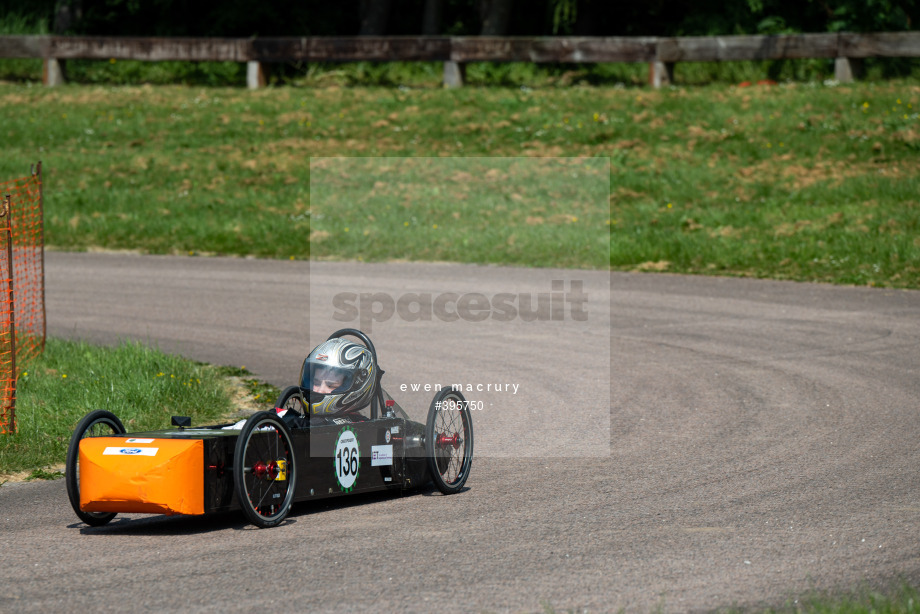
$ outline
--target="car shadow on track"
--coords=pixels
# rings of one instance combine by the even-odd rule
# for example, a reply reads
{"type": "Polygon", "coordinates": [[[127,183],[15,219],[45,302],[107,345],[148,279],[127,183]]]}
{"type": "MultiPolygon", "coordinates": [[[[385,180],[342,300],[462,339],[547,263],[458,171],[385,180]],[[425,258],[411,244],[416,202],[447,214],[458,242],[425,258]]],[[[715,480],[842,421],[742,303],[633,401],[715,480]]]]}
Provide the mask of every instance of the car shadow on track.
{"type": "Polygon", "coordinates": [[[69,525],[68,528],[79,529],[82,535],[147,535],[151,536],[164,535],[194,535],[229,529],[245,529],[249,524],[241,512],[222,512],[199,516],[138,515],[134,514],[117,516],[108,524],[98,527],[91,527],[79,522],[69,525]]]}
{"type": "MultiPolygon", "coordinates": [[[[194,535],[226,530],[261,530],[246,519],[241,511],[230,511],[197,516],[138,515],[134,514],[116,516],[109,524],[99,527],[91,527],[79,522],[67,526],[72,529],[79,529],[81,534],[92,535],[116,534],[123,535],[194,535]]],[[[342,498],[325,499],[314,501],[304,501],[294,504],[288,516],[279,526],[285,526],[296,523],[300,517],[320,514],[331,511],[343,510],[357,506],[365,506],[383,503],[397,499],[418,496],[443,496],[432,484],[424,487],[403,491],[388,491],[357,494],[342,498]]],[[[467,492],[470,487],[464,487],[459,493],[467,492]]]]}

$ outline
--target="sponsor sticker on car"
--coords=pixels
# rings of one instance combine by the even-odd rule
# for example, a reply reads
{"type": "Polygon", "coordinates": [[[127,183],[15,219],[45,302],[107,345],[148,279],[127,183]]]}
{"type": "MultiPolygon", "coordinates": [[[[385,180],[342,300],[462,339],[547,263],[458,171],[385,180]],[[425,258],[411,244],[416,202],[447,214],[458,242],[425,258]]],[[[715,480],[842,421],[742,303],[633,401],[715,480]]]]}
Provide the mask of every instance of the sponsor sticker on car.
{"type": "Polygon", "coordinates": [[[156,456],[159,448],[151,448],[147,447],[143,448],[139,447],[106,447],[102,455],[114,455],[137,456],[156,456]]]}
{"type": "Polygon", "coordinates": [[[372,466],[388,466],[393,464],[393,445],[377,445],[372,446],[371,463],[372,466]]]}

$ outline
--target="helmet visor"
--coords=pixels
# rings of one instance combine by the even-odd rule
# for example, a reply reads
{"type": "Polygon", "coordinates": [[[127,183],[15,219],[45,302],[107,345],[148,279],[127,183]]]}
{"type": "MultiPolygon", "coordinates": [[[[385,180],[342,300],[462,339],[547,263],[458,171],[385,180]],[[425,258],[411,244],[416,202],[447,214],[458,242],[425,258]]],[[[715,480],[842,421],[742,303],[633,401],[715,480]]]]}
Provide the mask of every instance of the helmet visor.
{"type": "Polygon", "coordinates": [[[354,377],[354,371],[317,363],[305,362],[300,385],[303,390],[324,394],[340,394],[350,390],[354,377]]]}

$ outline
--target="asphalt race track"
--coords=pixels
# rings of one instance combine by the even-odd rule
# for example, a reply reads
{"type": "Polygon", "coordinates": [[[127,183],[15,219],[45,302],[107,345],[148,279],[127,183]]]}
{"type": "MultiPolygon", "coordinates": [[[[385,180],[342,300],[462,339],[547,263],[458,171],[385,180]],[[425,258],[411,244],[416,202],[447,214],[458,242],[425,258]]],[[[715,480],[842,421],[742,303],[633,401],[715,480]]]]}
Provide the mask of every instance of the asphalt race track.
{"type": "Polygon", "coordinates": [[[298,504],[282,527],[253,529],[239,513],[208,517],[118,516],[109,526],[92,530],[78,521],[68,504],[63,481],[4,484],[0,489],[0,612],[246,611],[273,606],[288,611],[582,611],[698,611],[730,606],[778,605],[813,591],[920,580],[920,292],[716,278],[404,263],[377,265],[52,252],[47,255],[48,334],[109,344],[131,337],[213,364],[243,365],[277,386],[293,384],[307,351],[336,328],[371,324],[388,391],[423,418],[431,392],[412,392],[412,386],[441,381],[473,385],[467,397],[485,402],[474,416],[476,454],[466,491],[446,498],[433,490],[298,504]],[[408,293],[421,314],[428,298],[480,293],[493,302],[472,315],[444,322],[444,311],[416,320],[398,301],[408,293]],[[558,318],[523,318],[522,300],[542,293],[560,309],[558,318]],[[496,297],[503,292],[518,300],[515,318],[497,318],[496,297]],[[566,300],[580,285],[588,290],[585,304],[566,300]],[[579,321],[579,306],[591,316],[579,321]]]}

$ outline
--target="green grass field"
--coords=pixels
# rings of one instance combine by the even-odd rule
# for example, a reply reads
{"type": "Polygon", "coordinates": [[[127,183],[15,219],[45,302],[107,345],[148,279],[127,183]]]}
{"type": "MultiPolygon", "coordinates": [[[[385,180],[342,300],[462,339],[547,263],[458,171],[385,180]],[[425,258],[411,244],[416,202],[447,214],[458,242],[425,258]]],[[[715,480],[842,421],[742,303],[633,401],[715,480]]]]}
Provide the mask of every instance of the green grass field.
{"type": "Polygon", "coordinates": [[[733,275],[912,288],[920,287],[920,90],[915,81],[845,85],[819,83],[742,87],[720,85],[659,90],[611,87],[418,89],[371,87],[235,89],[170,86],[67,86],[53,90],[30,84],[0,84],[0,134],[4,141],[0,178],[22,177],[32,161],[44,161],[47,243],[54,250],[119,249],[154,253],[254,255],[259,257],[442,260],[595,268],[609,265],[612,269],[733,275]],[[521,193],[522,184],[536,189],[544,180],[489,181],[490,160],[524,157],[537,160],[550,157],[602,158],[610,162],[610,193],[607,205],[521,193]],[[394,170],[377,191],[367,177],[343,184],[350,195],[369,202],[359,225],[330,213],[312,215],[310,161],[337,156],[383,159],[394,170]],[[462,179],[416,172],[394,158],[463,158],[481,170],[462,179]],[[484,236],[482,221],[491,214],[499,217],[484,236]],[[423,187],[439,198],[417,198],[423,187]],[[607,236],[608,248],[598,247],[595,238],[607,236]]]}
{"type": "Polygon", "coordinates": [[[255,404],[267,402],[266,408],[275,401],[277,389],[257,383],[242,368],[216,367],[194,362],[135,343],[125,343],[115,348],[97,347],[84,343],[49,339],[43,354],[18,372],[16,412],[17,433],[0,436],[0,484],[11,473],[34,470],[36,477],[53,477],[45,468],[63,463],[71,434],[78,421],[92,409],[108,409],[119,417],[129,432],[169,427],[172,415],[190,416],[194,424],[213,424],[237,411],[234,401],[234,390],[228,383],[229,376],[241,379],[243,387],[255,398],[255,404]]]}

